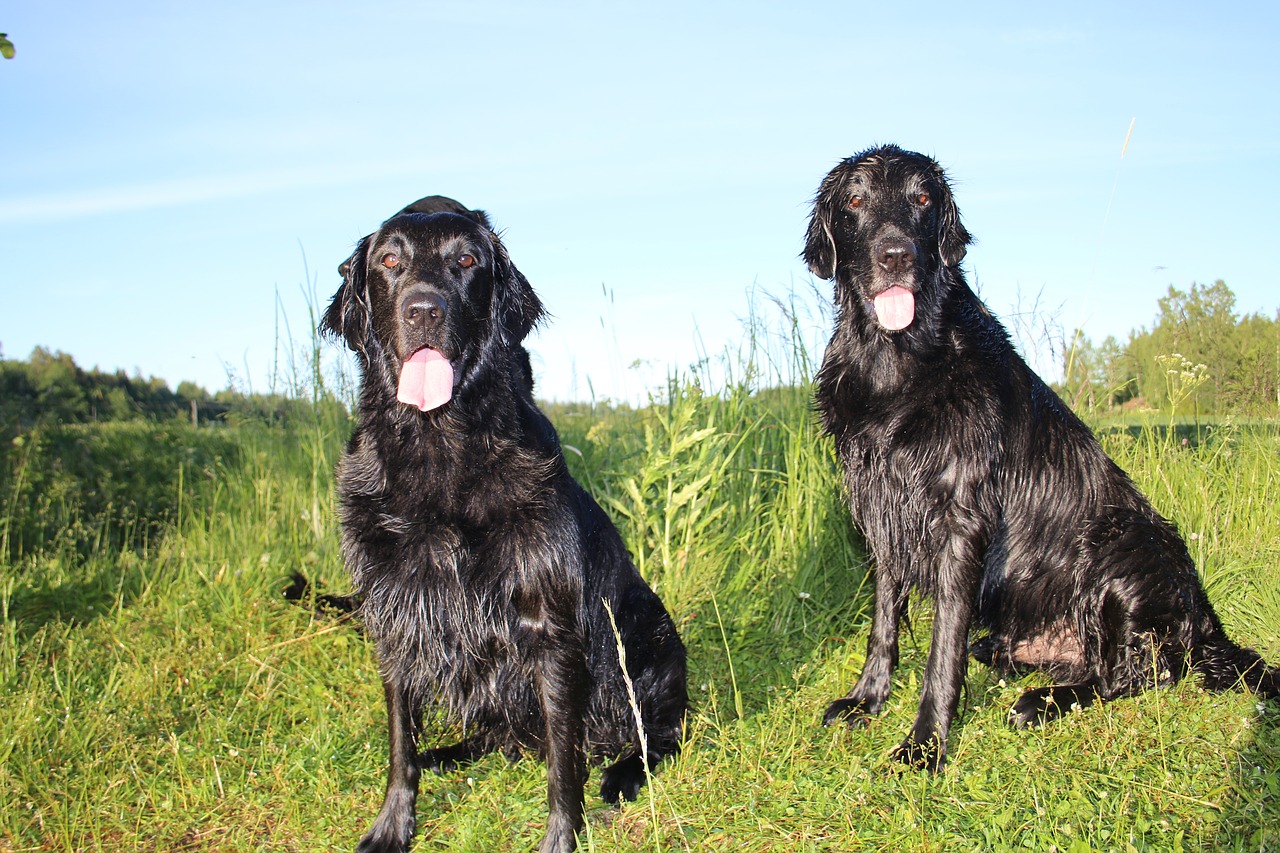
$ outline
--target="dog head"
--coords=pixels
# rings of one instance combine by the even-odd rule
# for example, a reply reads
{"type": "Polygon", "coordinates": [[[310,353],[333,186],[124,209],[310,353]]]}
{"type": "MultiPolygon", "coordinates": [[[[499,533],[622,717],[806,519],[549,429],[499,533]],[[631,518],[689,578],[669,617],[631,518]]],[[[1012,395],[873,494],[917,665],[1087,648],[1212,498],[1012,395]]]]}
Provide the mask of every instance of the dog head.
{"type": "Polygon", "coordinates": [[[375,380],[372,372],[385,367],[387,381],[398,384],[400,399],[426,410],[448,402],[454,387],[464,386],[502,351],[515,350],[540,319],[544,309],[526,278],[515,268],[498,236],[487,227],[487,219],[469,212],[403,212],[386,221],[378,231],[361,240],[352,256],[342,265],[343,281],[322,318],[321,330],[340,337],[360,356],[366,383],[375,380]]]}
{"type": "MultiPolygon", "coordinates": [[[[477,209],[469,209],[456,200],[442,195],[433,195],[421,198],[404,207],[391,217],[412,213],[453,213],[467,217],[489,229],[494,229],[485,211],[477,209]]],[[[341,263],[338,268],[339,275],[346,278],[350,263],[356,257],[354,253],[341,263]]]]}
{"type": "Polygon", "coordinates": [[[890,145],[874,148],[842,161],[825,176],[814,202],[803,257],[814,275],[836,281],[838,296],[865,304],[886,331],[897,332],[910,326],[914,320],[916,295],[931,287],[941,269],[958,267],[972,238],[961,223],[948,181],[940,165],[928,157],[890,145]]]}

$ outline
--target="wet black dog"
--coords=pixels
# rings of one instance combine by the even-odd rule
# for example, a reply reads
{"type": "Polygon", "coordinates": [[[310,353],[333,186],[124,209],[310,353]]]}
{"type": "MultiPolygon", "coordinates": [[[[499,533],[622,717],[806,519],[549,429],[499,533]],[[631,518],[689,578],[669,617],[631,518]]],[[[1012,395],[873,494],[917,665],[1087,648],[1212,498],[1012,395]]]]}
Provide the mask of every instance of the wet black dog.
{"type": "Polygon", "coordinates": [[[1240,683],[1267,696],[1277,696],[1280,674],[1226,637],[1175,527],[1158,515],[1129,479],[1105,454],[1094,435],[1016,354],[1005,330],[969,288],[959,266],[971,238],[962,224],[943,170],[928,157],[885,145],[840,162],[826,177],[816,197],[803,255],[814,275],[834,280],[838,319],[817,378],[817,404],[844,468],[852,513],[875,558],[875,604],[866,664],[854,688],[828,708],[824,721],[864,724],[883,707],[897,661],[899,624],[911,588],[932,596],[936,613],[917,718],[895,755],[906,764],[940,769],[966,669],[968,633],[975,619],[988,633],[971,649],[976,658],[1007,671],[1038,666],[1051,672],[1060,685],[1027,691],[1011,710],[1011,722],[1021,727],[1051,720],[1073,707],[1129,695],[1198,670],[1207,688],[1219,691],[1240,683]]]}
{"type": "Polygon", "coordinates": [[[528,357],[521,342],[543,315],[541,303],[482,214],[436,196],[425,213],[408,208],[362,241],[344,267],[344,281],[322,319],[322,329],[342,337],[357,354],[362,373],[357,427],[337,471],[344,558],[354,580],[363,627],[377,642],[390,723],[390,772],[385,802],[360,851],[406,851],[412,832],[420,768],[442,771],[497,749],[511,756],[533,750],[547,762],[550,815],[541,851],[571,851],[582,824],[588,759],[613,762],[602,771],[601,794],[608,802],[637,796],[649,766],[678,751],[687,701],[685,651],[661,602],[643,582],[607,516],[568,473],[556,433],[533,399],[528,357]],[[461,743],[418,752],[423,706],[434,701],[465,731],[461,743]],[[610,614],[614,615],[642,715],[647,751],[643,754],[623,675],[610,614]]]}

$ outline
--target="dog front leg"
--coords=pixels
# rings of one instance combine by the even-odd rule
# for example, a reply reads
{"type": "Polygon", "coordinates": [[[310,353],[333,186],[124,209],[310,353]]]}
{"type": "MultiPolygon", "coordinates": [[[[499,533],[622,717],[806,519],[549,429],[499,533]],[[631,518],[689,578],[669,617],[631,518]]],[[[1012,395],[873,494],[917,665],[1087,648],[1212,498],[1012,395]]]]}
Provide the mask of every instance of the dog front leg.
{"type": "Polygon", "coordinates": [[[852,727],[865,726],[873,715],[879,713],[890,693],[892,674],[898,662],[898,637],[904,593],[889,571],[877,566],[875,574],[875,596],[872,623],[865,664],[858,680],[846,696],[830,704],[824,715],[823,725],[829,726],[842,719],[852,727]]]}
{"type": "Polygon", "coordinates": [[[588,698],[588,677],[584,646],[576,626],[549,626],[543,639],[538,687],[546,726],[545,734],[549,812],[547,833],[540,846],[539,853],[568,853],[576,848],[576,834],[583,826],[586,768],[584,716],[588,698]]]}
{"type": "Polygon", "coordinates": [[[416,743],[421,724],[422,703],[414,700],[406,687],[389,676],[384,676],[384,688],[388,713],[390,756],[387,789],[382,807],[373,825],[357,847],[357,853],[405,853],[415,828],[415,804],[420,772],[418,764],[416,743]]]}
{"type": "Polygon", "coordinates": [[[968,653],[967,641],[981,565],[976,558],[978,550],[961,541],[953,547],[951,557],[939,572],[938,587],[934,593],[935,611],[930,650],[925,670],[921,697],[915,722],[907,737],[894,751],[894,757],[906,764],[936,773],[944,765],[950,725],[957,708],[967,669],[968,653]]]}

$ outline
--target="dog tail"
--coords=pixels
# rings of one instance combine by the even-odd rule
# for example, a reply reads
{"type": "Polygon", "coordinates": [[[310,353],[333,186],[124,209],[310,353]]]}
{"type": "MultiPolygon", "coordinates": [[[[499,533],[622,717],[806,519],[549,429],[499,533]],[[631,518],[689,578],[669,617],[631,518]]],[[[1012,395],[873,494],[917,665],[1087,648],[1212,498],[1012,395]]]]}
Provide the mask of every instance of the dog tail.
{"type": "Polygon", "coordinates": [[[299,571],[295,570],[290,576],[288,585],[281,590],[281,595],[286,600],[305,605],[308,601],[312,601],[316,614],[320,616],[345,615],[357,613],[361,601],[358,597],[318,593],[312,583],[299,571]]]}
{"type": "Polygon", "coordinates": [[[1221,692],[1244,685],[1257,694],[1269,699],[1280,699],[1280,667],[1270,667],[1254,649],[1239,646],[1219,630],[1212,635],[1201,638],[1191,649],[1191,662],[1194,669],[1201,674],[1205,688],[1215,692],[1221,692]]]}

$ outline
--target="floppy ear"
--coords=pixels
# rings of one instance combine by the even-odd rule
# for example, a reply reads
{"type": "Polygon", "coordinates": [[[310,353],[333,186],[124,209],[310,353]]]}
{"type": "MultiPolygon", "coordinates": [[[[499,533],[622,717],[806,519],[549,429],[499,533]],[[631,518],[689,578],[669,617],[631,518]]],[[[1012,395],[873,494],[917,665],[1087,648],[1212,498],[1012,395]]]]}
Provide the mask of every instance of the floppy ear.
{"type": "Polygon", "coordinates": [[[497,332],[508,345],[519,344],[544,315],[544,308],[529,282],[511,261],[508,253],[496,234],[490,233],[495,253],[491,315],[497,332]]]}
{"type": "Polygon", "coordinates": [[[321,333],[343,338],[350,349],[363,353],[370,330],[370,312],[366,281],[366,255],[370,237],[365,237],[359,243],[350,257],[339,266],[338,271],[343,277],[343,283],[334,295],[319,324],[321,333]]]}
{"type": "Polygon", "coordinates": [[[974,241],[960,219],[960,215],[948,182],[939,169],[938,182],[941,189],[941,198],[938,207],[938,218],[937,223],[939,252],[944,265],[950,267],[959,264],[966,255],[966,247],[974,241]]]}
{"type": "Polygon", "coordinates": [[[814,275],[824,279],[834,279],[836,268],[836,246],[832,229],[837,201],[837,191],[843,180],[843,163],[832,169],[824,179],[814,200],[812,213],[806,234],[806,241],[802,257],[814,275]]]}

